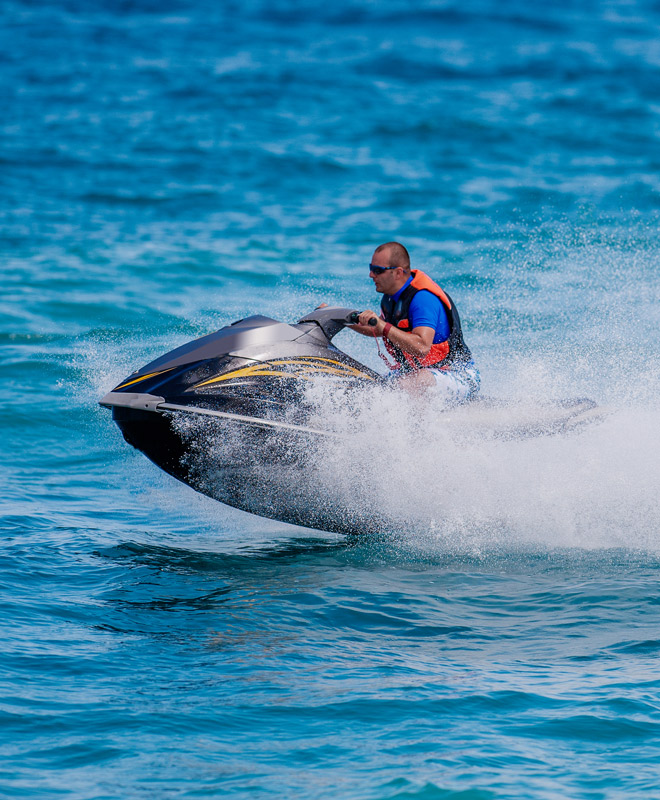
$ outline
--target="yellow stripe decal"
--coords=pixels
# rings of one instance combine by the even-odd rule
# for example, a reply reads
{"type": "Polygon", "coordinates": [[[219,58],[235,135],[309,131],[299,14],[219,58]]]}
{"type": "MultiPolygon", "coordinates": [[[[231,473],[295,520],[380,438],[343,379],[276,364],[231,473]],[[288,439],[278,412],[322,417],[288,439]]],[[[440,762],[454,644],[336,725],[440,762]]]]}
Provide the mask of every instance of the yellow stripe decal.
{"type": "Polygon", "coordinates": [[[146,375],[142,375],[137,378],[127,381],[119,385],[112,391],[116,391],[129,386],[140,382],[152,377],[169,372],[172,368],[168,368],[168,369],[147,374],[146,375]]]}
{"type": "Polygon", "coordinates": [[[343,377],[350,376],[357,376],[373,380],[373,377],[339,361],[320,357],[309,356],[293,360],[277,360],[251,365],[199,383],[194,388],[198,388],[241,377],[264,376],[269,376],[298,379],[302,378],[308,380],[314,375],[321,373],[338,375],[343,377]],[[271,368],[278,366],[286,366],[296,368],[295,371],[287,372],[271,368]]]}

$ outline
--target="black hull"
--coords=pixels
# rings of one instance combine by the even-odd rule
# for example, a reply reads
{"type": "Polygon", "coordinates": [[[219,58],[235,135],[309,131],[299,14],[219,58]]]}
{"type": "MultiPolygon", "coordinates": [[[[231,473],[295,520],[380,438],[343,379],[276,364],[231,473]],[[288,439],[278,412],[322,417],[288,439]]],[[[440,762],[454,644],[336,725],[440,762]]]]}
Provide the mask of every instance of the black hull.
{"type": "Polygon", "coordinates": [[[374,513],[365,520],[364,507],[358,497],[353,504],[346,496],[340,506],[330,494],[325,492],[322,452],[328,441],[301,430],[301,432],[264,430],[247,425],[209,419],[195,419],[192,429],[181,414],[166,414],[115,408],[112,414],[126,441],[168,474],[197,491],[225,504],[259,516],[314,529],[344,534],[374,534],[382,530],[386,522],[374,513]]]}
{"type": "Polygon", "coordinates": [[[155,464],[169,474],[184,483],[190,483],[189,472],[184,463],[185,451],[185,444],[175,427],[173,418],[169,415],[114,408],[113,419],[117,424],[126,442],[144,454],[155,464]]]}

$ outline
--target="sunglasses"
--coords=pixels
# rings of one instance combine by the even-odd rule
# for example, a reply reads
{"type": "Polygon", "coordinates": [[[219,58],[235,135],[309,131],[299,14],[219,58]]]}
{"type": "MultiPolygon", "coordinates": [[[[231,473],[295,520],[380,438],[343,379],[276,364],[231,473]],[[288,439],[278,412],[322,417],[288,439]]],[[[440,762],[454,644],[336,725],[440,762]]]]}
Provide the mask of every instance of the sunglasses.
{"type": "Polygon", "coordinates": [[[383,267],[371,264],[369,266],[370,273],[372,273],[375,275],[382,275],[386,271],[391,270],[399,268],[395,266],[393,267],[383,267]]]}

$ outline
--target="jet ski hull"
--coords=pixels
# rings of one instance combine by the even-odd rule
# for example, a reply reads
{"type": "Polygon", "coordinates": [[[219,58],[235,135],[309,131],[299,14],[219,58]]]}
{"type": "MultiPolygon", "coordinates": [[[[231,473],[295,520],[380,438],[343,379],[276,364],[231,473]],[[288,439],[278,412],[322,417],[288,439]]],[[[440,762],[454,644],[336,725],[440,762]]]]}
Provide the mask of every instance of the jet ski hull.
{"type": "Polygon", "coordinates": [[[140,451],[168,474],[199,492],[225,504],[260,516],[306,527],[341,533],[376,533],[385,523],[376,513],[367,519],[355,512],[359,505],[346,502],[337,503],[323,494],[323,478],[314,467],[327,438],[333,434],[301,426],[267,427],[238,419],[201,416],[193,412],[185,419],[184,412],[148,411],[114,407],[113,417],[127,442],[140,451]]]}

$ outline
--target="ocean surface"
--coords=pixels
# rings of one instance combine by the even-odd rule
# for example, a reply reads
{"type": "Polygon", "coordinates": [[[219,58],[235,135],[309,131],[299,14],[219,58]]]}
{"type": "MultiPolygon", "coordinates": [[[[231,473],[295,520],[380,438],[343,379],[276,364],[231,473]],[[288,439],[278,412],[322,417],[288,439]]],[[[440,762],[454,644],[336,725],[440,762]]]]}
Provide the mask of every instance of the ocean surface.
{"type": "MultiPolygon", "coordinates": [[[[522,0],[433,1],[187,0],[6,0],[0,6],[0,447],[2,553],[0,564],[0,797],[105,800],[232,797],[307,800],[577,800],[660,797],[660,5],[644,0],[531,4],[522,0]],[[358,455],[329,464],[327,473],[394,508],[405,523],[367,537],[348,537],[262,519],[216,503],[168,477],[126,444],[98,399],[128,374],[168,349],[255,312],[293,322],[322,301],[360,308],[377,307],[367,267],[375,245],[396,238],[456,299],[487,395],[506,401],[591,397],[607,410],[603,421],[571,435],[435,446],[432,418],[415,439],[415,404],[366,407],[358,455]]],[[[343,331],[335,343],[374,368],[380,364],[372,341],[343,331]]]]}

